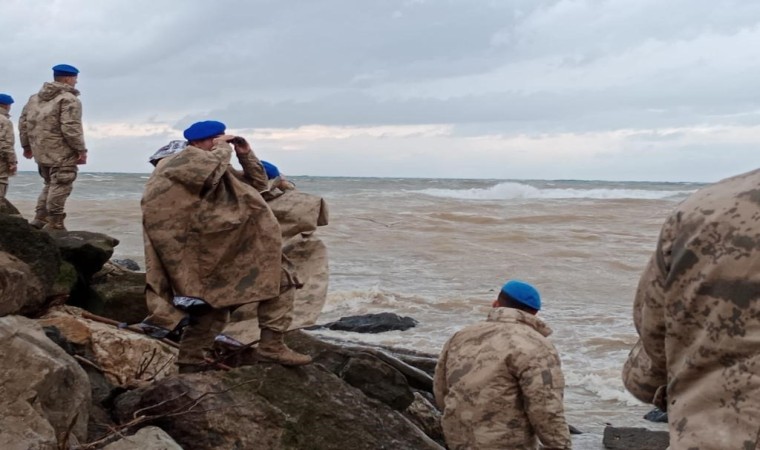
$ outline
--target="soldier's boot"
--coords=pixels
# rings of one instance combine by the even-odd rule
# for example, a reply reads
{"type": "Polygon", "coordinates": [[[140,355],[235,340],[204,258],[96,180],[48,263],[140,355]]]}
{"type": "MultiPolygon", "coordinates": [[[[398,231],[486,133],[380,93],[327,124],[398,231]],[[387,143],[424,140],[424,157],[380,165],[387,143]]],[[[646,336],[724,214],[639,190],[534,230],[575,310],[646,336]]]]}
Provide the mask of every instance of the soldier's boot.
{"type": "Polygon", "coordinates": [[[48,216],[46,211],[42,210],[40,211],[36,211],[34,219],[30,223],[30,225],[38,229],[42,229],[48,222],[48,216]]]}
{"type": "Polygon", "coordinates": [[[53,214],[49,215],[47,219],[47,224],[42,228],[45,230],[61,230],[66,231],[64,224],[64,220],[66,216],[65,212],[60,214],[53,214]]]}
{"type": "Polygon", "coordinates": [[[296,352],[288,347],[284,342],[284,333],[264,328],[261,331],[261,339],[257,348],[257,353],[262,361],[274,362],[287,366],[298,366],[312,363],[312,358],[308,355],[303,354],[296,352]]]}

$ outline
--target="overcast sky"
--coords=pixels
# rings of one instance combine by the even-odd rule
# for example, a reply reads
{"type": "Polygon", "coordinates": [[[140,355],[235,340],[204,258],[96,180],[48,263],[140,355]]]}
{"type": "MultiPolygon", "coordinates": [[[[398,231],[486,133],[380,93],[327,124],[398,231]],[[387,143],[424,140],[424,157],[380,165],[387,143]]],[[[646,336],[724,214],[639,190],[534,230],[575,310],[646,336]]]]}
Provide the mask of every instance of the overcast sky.
{"type": "MultiPolygon", "coordinates": [[[[108,1],[83,0],[2,0],[0,7],[0,90],[17,99],[11,114],[14,122],[28,97],[52,78],[51,66],[64,62],[78,67],[89,161],[83,171],[150,172],[147,157],[196,120],[216,119],[252,141],[257,154],[292,175],[345,176],[713,181],[760,166],[760,2],[753,0],[252,0],[241,1],[153,0],[108,1]]],[[[23,159],[20,170],[36,170],[33,163],[23,159]]]]}

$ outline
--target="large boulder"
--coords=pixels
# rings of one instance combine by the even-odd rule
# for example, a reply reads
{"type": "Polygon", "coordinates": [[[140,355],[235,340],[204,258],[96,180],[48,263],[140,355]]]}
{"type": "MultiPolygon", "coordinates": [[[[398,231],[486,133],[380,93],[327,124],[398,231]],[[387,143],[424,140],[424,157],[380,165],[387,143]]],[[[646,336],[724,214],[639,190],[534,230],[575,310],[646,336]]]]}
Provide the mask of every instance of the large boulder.
{"type": "Polygon", "coordinates": [[[608,426],[604,429],[603,444],[606,449],[617,450],[666,450],[669,445],[669,434],[665,431],[653,431],[642,428],[614,427],[608,426]]]}
{"type": "Polygon", "coordinates": [[[144,272],[135,272],[124,268],[119,265],[107,262],[102,269],[93,276],[90,288],[97,297],[88,303],[87,309],[99,315],[115,320],[132,324],[141,322],[149,314],[145,296],[146,277],[144,272]]]}
{"type": "Polygon", "coordinates": [[[150,426],[143,428],[133,435],[125,437],[115,442],[105,446],[102,450],[133,450],[137,449],[144,450],[183,450],[168,434],[159,428],[150,426]]]}
{"type": "Polygon", "coordinates": [[[157,380],[177,372],[174,362],[178,350],[160,341],[139,333],[118,328],[114,326],[85,318],[81,310],[72,306],[54,307],[38,321],[42,326],[55,328],[67,342],[78,348],[77,352],[105,375],[108,381],[116,386],[133,387],[149,381],[157,380]]]}
{"type": "Polygon", "coordinates": [[[442,414],[428,399],[419,392],[414,392],[414,400],[403,413],[407,418],[430,437],[442,445],[446,445],[441,422],[442,414]]]}
{"type": "Polygon", "coordinates": [[[87,280],[100,270],[113,254],[114,248],[119,244],[118,240],[104,234],[85,231],[69,231],[57,230],[50,233],[54,238],[63,258],[75,266],[78,272],[87,280]]]}
{"type": "Polygon", "coordinates": [[[410,388],[408,383],[401,372],[372,355],[366,354],[357,354],[349,359],[338,374],[347,382],[371,397],[382,401],[394,409],[400,411],[405,410],[414,400],[414,394],[410,388]]]}
{"type": "Polygon", "coordinates": [[[27,221],[20,217],[0,214],[0,250],[13,256],[27,265],[31,270],[33,277],[28,280],[27,298],[22,302],[24,306],[17,313],[27,315],[35,315],[44,307],[46,300],[57,277],[61,260],[60,254],[55,242],[49,234],[31,227],[27,221]]]}
{"type": "Polygon", "coordinates": [[[0,214],[15,215],[19,216],[20,214],[19,210],[8,200],[5,197],[0,200],[0,214]]]}
{"type": "Polygon", "coordinates": [[[320,326],[331,330],[357,332],[358,333],[378,333],[397,330],[403,331],[416,326],[419,323],[414,319],[410,317],[403,317],[393,313],[384,312],[382,313],[343,317],[336,321],[320,326]]]}
{"type": "Polygon", "coordinates": [[[20,316],[8,316],[0,318],[0,404],[0,449],[56,449],[62,441],[83,442],[87,435],[88,410],[90,403],[90,385],[86,374],[74,359],[47,337],[39,325],[33,321],[20,316]]]}
{"type": "Polygon", "coordinates": [[[442,449],[400,414],[381,402],[371,399],[318,364],[289,369],[278,364],[259,364],[228,371],[172,376],[150,386],[133,391],[124,397],[133,399],[122,402],[117,398],[118,417],[130,418],[136,409],[153,417],[151,423],[165,430],[183,447],[202,450],[240,448],[275,449],[404,449],[442,449]]]}
{"type": "Polygon", "coordinates": [[[39,307],[44,301],[44,297],[39,282],[27,264],[10,254],[0,251],[0,316],[12,314],[19,314],[25,311],[33,310],[39,307]]]}

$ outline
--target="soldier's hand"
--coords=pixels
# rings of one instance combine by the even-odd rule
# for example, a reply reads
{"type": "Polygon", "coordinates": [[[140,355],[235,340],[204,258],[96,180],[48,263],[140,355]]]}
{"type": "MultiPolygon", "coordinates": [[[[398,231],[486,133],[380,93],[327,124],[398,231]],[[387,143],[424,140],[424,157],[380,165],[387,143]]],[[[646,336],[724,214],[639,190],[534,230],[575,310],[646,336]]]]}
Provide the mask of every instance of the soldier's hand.
{"type": "Polygon", "coordinates": [[[215,138],[214,139],[214,145],[218,144],[228,142],[236,137],[232,135],[223,134],[215,138]]]}
{"type": "Polygon", "coordinates": [[[87,162],[87,153],[85,152],[79,154],[79,158],[76,163],[78,165],[85,165],[87,162]]]}
{"type": "Polygon", "coordinates": [[[30,149],[24,149],[23,154],[23,156],[27,159],[31,159],[33,156],[32,150],[30,149]]]}

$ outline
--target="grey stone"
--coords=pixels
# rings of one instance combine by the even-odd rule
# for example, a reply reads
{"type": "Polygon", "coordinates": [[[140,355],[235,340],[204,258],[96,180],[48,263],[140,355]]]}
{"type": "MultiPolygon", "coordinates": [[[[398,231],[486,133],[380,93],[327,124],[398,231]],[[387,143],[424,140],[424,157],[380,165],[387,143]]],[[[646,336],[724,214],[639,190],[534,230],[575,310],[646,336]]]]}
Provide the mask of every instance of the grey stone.
{"type": "Polygon", "coordinates": [[[137,449],[144,450],[184,450],[168,434],[159,428],[150,426],[140,429],[137,433],[105,446],[102,450],[133,450],[137,449]]]}
{"type": "Polygon", "coordinates": [[[642,428],[636,428],[618,427],[607,426],[604,431],[603,444],[606,449],[619,450],[667,450],[669,443],[669,436],[668,432],[662,431],[653,431],[642,428]]]}

